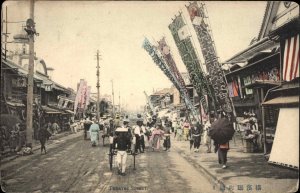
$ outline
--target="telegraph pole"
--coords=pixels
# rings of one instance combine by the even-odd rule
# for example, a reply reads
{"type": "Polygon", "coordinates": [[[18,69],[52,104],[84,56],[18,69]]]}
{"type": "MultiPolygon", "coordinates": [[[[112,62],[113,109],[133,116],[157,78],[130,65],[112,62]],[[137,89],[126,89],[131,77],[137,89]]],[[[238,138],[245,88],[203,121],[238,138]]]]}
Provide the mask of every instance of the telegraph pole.
{"type": "Polygon", "coordinates": [[[97,50],[97,68],[96,66],[97,70],[97,75],[96,73],[97,77],[97,86],[96,84],[97,90],[97,107],[96,105],[97,113],[97,120],[99,123],[99,102],[100,92],[99,87],[100,89],[100,84],[99,80],[100,76],[99,67],[100,69],[99,62],[99,50],[97,50]]]}
{"type": "Polygon", "coordinates": [[[4,58],[6,61],[7,57],[7,43],[8,29],[7,30],[8,26],[7,13],[7,5],[6,8],[6,16],[5,21],[6,25],[6,29],[5,32],[6,30],[5,35],[5,45],[4,43],[5,48],[4,53],[4,58]]]}
{"type": "Polygon", "coordinates": [[[33,78],[34,70],[34,36],[35,32],[34,25],[34,0],[30,0],[30,17],[27,21],[26,26],[27,28],[25,29],[28,34],[29,40],[29,59],[27,87],[27,106],[26,127],[26,141],[28,146],[32,148],[32,143],[33,125],[32,120],[33,112],[33,86],[34,82],[33,78]]]}
{"type": "Polygon", "coordinates": [[[113,109],[113,119],[115,114],[114,105],[114,93],[113,80],[111,80],[112,84],[112,94],[113,106],[112,111],[113,109]]]}

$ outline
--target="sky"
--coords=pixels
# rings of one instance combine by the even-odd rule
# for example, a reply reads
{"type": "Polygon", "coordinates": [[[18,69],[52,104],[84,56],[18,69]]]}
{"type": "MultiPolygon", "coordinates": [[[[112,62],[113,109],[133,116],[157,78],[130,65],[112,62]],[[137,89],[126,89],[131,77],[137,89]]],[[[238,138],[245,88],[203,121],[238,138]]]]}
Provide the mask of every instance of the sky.
{"type": "MultiPolygon", "coordinates": [[[[92,92],[96,93],[96,67],[97,63],[96,54],[98,49],[100,53],[100,94],[112,94],[112,79],[115,93],[115,102],[118,102],[119,92],[121,100],[121,106],[126,106],[132,111],[147,103],[143,90],[149,95],[155,90],[171,87],[172,83],[168,79],[152,60],[148,53],[141,47],[145,36],[153,43],[158,42],[164,35],[171,49],[171,52],[180,71],[185,73],[186,69],[182,61],[177,48],[168,27],[172,20],[181,11],[189,28],[196,49],[200,60],[204,61],[201,53],[200,46],[184,5],[188,5],[188,1],[35,1],[34,18],[36,25],[36,29],[39,34],[35,40],[35,51],[37,56],[45,61],[47,66],[55,69],[52,76],[52,80],[66,87],[70,87],[76,90],[76,86],[80,79],[85,79],[92,88],[92,92]]],[[[252,39],[258,35],[267,2],[260,1],[244,2],[232,1],[207,1],[206,6],[215,43],[220,61],[224,61],[247,47],[252,39]]],[[[29,16],[29,1],[8,1],[2,4],[2,12],[7,5],[8,13],[8,21],[25,21],[29,16]]],[[[7,31],[12,34],[8,40],[12,40],[13,35],[21,31],[21,23],[10,23],[7,31]]]]}

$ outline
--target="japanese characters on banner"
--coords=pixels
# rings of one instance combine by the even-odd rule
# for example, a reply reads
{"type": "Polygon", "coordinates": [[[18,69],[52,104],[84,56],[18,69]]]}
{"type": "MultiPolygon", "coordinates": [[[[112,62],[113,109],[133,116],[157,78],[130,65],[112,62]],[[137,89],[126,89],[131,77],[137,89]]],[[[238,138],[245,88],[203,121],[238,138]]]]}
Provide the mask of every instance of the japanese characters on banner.
{"type": "Polygon", "coordinates": [[[180,89],[179,92],[182,98],[183,98],[186,105],[191,111],[194,117],[198,120],[198,114],[194,108],[194,107],[192,103],[189,98],[187,89],[186,88],[185,83],[180,73],[172,56],[170,52],[170,48],[166,43],[164,36],[158,43],[158,48],[163,57],[168,68],[171,74],[178,85],[180,89]]]}
{"type": "Polygon", "coordinates": [[[81,93],[80,105],[78,106],[82,109],[86,108],[85,107],[86,101],[87,85],[87,82],[85,81],[83,81],[83,85],[81,93]]]}
{"type": "Polygon", "coordinates": [[[77,109],[81,109],[84,110],[86,106],[86,102],[87,104],[89,99],[87,96],[88,89],[87,82],[85,80],[81,79],[79,85],[76,96],[74,106],[74,112],[76,115],[77,109]]]}
{"type": "Polygon", "coordinates": [[[209,24],[206,20],[207,16],[204,11],[204,5],[202,2],[200,7],[196,2],[192,2],[187,8],[188,12],[199,41],[204,59],[205,59],[205,63],[210,76],[210,81],[212,85],[216,99],[217,105],[221,106],[222,110],[228,112],[232,112],[232,105],[230,100],[226,82],[224,78],[223,72],[219,63],[216,51],[212,37],[210,34],[209,24]]]}
{"type": "Polygon", "coordinates": [[[89,98],[90,100],[91,86],[89,86],[88,85],[86,94],[86,98],[85,101],[86,99],[86,104],[85,108],[87,108],[87,107],[90,103],[89,98]]]}
{"type": "Polygon", "coordinates": [[[211,92],[207,81],[200,67],[200,61],[197,56],[193,45],[190,38],[190,35],[188,35],[188,30],[186,25],[183,20],[181,13],[180,15],[175,18],[169,26],[169,28],[174,39],[176,45],[179,51],[181,57],[188,71],[190,78],[191,82],[193,85],[197,93],[200,98],[200,101],[203,106],[205,112],[207,113],[208,111],[208,104],[204,96],[207,95],[213,100],[214,100],[213,96],[211,92]]]}
{"type": "Polygon", "coordinates": [[[152,58],[155,64],[159,65],[158,66],[169,79],[174,85],[176,88],[176,89],[180,90],[178,83],[177,85],[173,77],[170,72],[167,68],[167,67],[164,63],[163,59],[160,57],[158,53],[154,47],[149,41],[147,38],[145,38],[142,46],[149,54],[152,58]]]}

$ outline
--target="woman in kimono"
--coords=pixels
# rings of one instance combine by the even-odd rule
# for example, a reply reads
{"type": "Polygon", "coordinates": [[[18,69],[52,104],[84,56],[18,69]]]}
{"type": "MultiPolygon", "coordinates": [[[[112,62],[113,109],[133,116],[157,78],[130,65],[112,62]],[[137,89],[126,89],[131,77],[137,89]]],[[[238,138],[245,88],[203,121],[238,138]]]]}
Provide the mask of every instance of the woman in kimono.
{"type": "Polygon", "coordinates": [[[157,125],[152,132],[151,139],[150,139],[152,142],[152,147],[153,151],[155,150],[159,150],[160,148],[160,140],[164,139],[163,138],[164,131],[161,129],[163,129],[162,124],[160,120],[158,120],[156,124],[157,124],[157,125]]]}
{"type": "Polygon", "coordinates": [[[96,146],[98,145],[99,135],[100,130],[99,126],[95,121],[95,119],[93,119],[93,123],[90,127],[89,131],[90,133],[90,137],[92,146],[96,146]]]}

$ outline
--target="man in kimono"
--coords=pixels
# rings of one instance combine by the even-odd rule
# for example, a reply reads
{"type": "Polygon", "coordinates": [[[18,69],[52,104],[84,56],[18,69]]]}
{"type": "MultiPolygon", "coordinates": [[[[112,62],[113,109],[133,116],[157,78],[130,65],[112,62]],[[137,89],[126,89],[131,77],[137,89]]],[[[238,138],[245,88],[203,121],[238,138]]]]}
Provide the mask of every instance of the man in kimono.
{"type": "Polygon", "coordinates": [[[96,120],[97,119],[93,118],[93,123],[90,127],[89,131],[90,133],[90,137],[92,145],[92,146],[96,146],[98,145],[99,135],[100,130],[99,126],[96,122],[96,120]]]}

